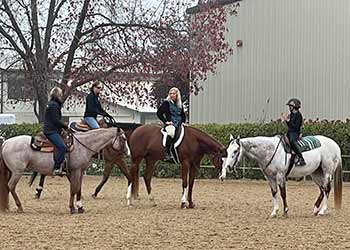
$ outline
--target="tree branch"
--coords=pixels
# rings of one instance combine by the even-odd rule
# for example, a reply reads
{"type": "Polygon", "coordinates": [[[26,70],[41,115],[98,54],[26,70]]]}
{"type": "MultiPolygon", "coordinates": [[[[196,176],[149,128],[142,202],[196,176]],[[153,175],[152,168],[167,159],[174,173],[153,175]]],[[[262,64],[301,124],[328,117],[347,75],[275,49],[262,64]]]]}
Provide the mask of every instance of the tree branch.
{"type": "Polygon", "coordinates": [[[31,0],[32,19],[33,29],[33,34],[35,45],[36,54],[37,60],[38,61],[43,59],[43,53],[41,45],[41,39],[39,30],[37,6],[37,0],[31,0]]]}
{"type": "Polygon", "coordinates": [[[2,0],[2,5],[3,3],[5,13],[7,14],[10,19],[12,25],[20,40],[24,48],[27,52],[30,57],[32,57],[32,54],[30,49],[27,43],[25,38],[22,33],[20,28],[19,28],[18,24],[15,19],[12,13],[12,12],[9,7],[6,0],[2,0]]]}
{"type": "Polygon", "coordinates": [[[66,85],[68,81],[74,57],[75,52],[78,47],[80,40],[82,36],[82,30],[84,22],[85,19],[88,11],[88,7],[90,2],[90,0],[84,0],[83,6],[78,22],[75,32],[74,37],[70,46],[63,74],[63,78],[61,82],[62,85],[66,85]]]}
{"type": "Polygon", "coordinates": [[[25,60],[29,59],[28,58],[26,54],[22,51],[12,37],[0,26],[0,34],[2,34],[10,43],[13,47],[16,52],[25,60]]]}
{"type": "Polygon", "coordinates": [[[46,61],[48,57],[48,52],[50,44],[51,34],[52,34],[53,24],[55,20],[55,15],[54,17],[55,11],[55,6],[56,0],[51,0],[50,3],[48,15],[46,27],[44,42],[43,47],[43,57],[44,57],[46,61]]]}

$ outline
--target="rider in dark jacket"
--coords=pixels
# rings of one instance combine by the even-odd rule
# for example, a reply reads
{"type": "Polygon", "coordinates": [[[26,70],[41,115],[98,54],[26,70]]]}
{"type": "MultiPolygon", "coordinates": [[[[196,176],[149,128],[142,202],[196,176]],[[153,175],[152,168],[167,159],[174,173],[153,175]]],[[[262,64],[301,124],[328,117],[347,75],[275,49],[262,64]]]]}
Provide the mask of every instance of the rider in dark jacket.
{"type": "Polygon", "coordinates": [[[167,160],[171,159],[170,149],[173,140],[175,136],[175,132],[177,128],[181,126],[182,123],[185,123],[186,117],[181,99],[181,95],[179,89],[175,87],[170,89],[168,96],[161,105],[158,109],[157,114],[158,118],[163,122],[166,131],[168,135],[167,139],[166,148],[166,152],[165,157],[167,160]]]}
{"type": "Polygon", "coordinates": [[[288,126],[288,129],[287,136],[290,142],[291,147],[298,157],[298,161],[296,163],[297,166],[303,166],[306,164],[299,147],[297,143],[300,137],[301,128],[303,123],[303,119],[302,115],[299,110],[301,106],[301,104],[300,100],[296,98],[293,98],[288,101],[286,105],[290,106],[289,107],[290,113],[288,116],[283,117],[283,118],[286,122],[288,126]]]}
{"type": "Polygon", "coordinates": [[[84,119],[86,123],[91,127],[89,128],[95,129],[100,128],[100,127],[97,120],[97,115],[100,115],[106,117],[112,117],[103,109],[99,99],[99,96],[102,89],[102,84],[98,82],[95,82],[90,89],[90,93],[87,95],[86,100],[86,106],[84,115],[84,119]]]}
{"type": "Polygon", "coordinates": [[[64,174],[63,171],[63,165],[65,158],[66,146],[62,137],[61,138],[61,133],[62,129],[66,129],[69,127],[61,120],[62,116],[61,112],[62,104],[62,97],[63,93],[61,88],[55,87],[50,91],[50,100],[46,107],[44,121],[44,127],[43,131],[45,135],[48,139],[56,148],[54,156],[54,164],[53,175],[60,175],[64,174]]]}

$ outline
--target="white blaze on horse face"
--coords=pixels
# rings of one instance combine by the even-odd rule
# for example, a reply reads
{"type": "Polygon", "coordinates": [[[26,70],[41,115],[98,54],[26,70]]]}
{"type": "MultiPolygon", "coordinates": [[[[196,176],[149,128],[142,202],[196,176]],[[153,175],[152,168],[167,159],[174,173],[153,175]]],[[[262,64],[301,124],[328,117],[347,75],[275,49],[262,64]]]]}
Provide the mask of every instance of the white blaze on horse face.
{"type": "Polygon", "coordinates": [[[227,156],[224,166],[225,169],[230,168],[235,168],[239,161],[240,153],[240,145],[241,144],[237,143],[237,140],[233,140],[227,149],[227,156]]]}

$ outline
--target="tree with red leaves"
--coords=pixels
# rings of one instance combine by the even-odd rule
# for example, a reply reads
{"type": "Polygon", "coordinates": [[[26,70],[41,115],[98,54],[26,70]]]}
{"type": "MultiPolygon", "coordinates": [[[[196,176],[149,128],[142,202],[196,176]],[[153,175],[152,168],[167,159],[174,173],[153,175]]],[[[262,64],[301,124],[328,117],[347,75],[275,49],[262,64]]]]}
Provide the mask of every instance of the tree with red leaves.
{"type": "Polygon", "coordinates": [[[35,100],[34,110],[39,121],[43,120],[44,111],[47,103],[47,94],[52,85],[60,85],[64,90],[65,99],[78,89],[84,90],[89,82],[102,81],[109,90],[109,100],[115,102],[126,100],[131,103],[137,102],[141,105],[151,105],[157,103],[152,93],[152,86],[144,83],[157,81],[168,86],[176,85],[178,79],[189,84],[191,93],[201,90],[200,82],[205,79],[209,72],[215,72],[217,64],[226,60],[232,51],[224,36],[226,19],[231,11],[215,1],[202,1],[196,13],[186,14],[186,9],[195,3],[191,0],[170,1],[166,0],[153,1],[133,0],[0,0],[0,51],[3,60],[1,64],[25,71],[25,87],[35,100]]]}

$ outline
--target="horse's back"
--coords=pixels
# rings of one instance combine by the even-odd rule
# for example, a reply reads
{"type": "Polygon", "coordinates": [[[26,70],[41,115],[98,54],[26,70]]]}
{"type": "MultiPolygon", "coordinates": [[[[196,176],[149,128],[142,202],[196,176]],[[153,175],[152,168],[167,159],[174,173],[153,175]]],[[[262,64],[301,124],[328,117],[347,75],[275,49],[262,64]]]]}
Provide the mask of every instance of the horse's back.
{"type": "Polygon", "coordinates": [[[341,151],[339,146],[333,139],[326,136],[320,135],[315,135],[315,139],[316,137],[320,142],[321,144],[321,148],[323,148],[327,150],[330,150],[335,153],[340,154],[341,154],[341,151]]]}
{"type": "Polygon", "coordinates": [[[27,135],[20,135],[18,136],[12,137],[8,139],[5,140],[2,146],[3,146],[3,150],[4,148],[15,147],[19,147],[26,146],[30,144],[31,140],[32,137],[27,135]]]}
{"type": "Polygon", "coordinates": [[[145,144],[161,136],[161,132],[160,131],[162,127],[161,126],[153,125],[144,125],[135,129],[131,135],[130,134],[129,145],[132,147],[142,144],[145,144]]]}

